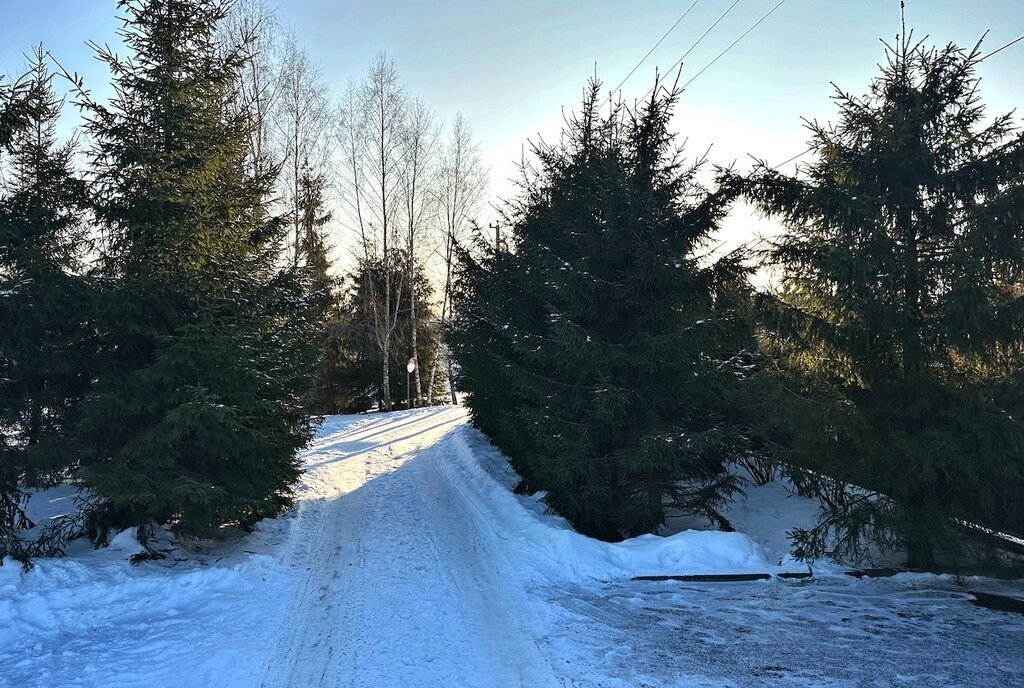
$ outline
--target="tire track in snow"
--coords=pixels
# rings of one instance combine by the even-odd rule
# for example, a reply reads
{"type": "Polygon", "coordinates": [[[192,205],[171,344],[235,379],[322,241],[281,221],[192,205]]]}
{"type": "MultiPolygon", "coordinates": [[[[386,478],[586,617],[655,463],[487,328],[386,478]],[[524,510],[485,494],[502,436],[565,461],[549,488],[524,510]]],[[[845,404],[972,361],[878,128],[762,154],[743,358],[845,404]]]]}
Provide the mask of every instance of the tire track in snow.
{"type": "MultiPolygon", "coordinates": [[[[331,545],[343,529],[346,512],[330,502],[366,480],[366,461],[352,467],[355,471],[338,472],[325,468],[306,478],[302,490],[313,495],[301,501],[289,534],[289,543],[284,556],[286,565],[303,571],[285,609],[281,635],[265,665],[261,687],[330,685],[325,681],[327,664],[334,652],[330,645],[323,651],[319,643],[330,635],[324,632],[323,602],[327,592],[337,579],[337,568],[330,565],[330,559],[341,550],[340,544],[331,545]],[[324,662],[318,676],[316,670],[321,658],[324,662]],[[359,480],[358,468],[364,469],[359,480]]],[[[305,454],[307,463],[324,459],[335,447],[348,445],[361,434],[378,428],[382,424],[378,419],[351,423],[317,440],[305,454]]],[[[359,508],[350,510],[358,516],[359,508]]],[[[361,555],[358,546],[355,555],[361,555]]]]}
{"type": "Polygon", "coordinates": [[[305,494],[289,536],[286,563],[302,572],[285,610],[282,633],[265,666],[262,684],[265,688],[311,686],[555,686],[561,685],[535,642],[536,620],[524,616],[523,585],[507,562],[493,530],[482,527],[461,494],[436,462],[444,458],[436,443],[465,420],[462,410],[404,412],[389,416],[387,422],[354,423],[319,439],[307,456],[305,494]]]}
{"type": "Polygon", "coordinates": [[[450,458],[450,436],[446,436],[425,453],[417,467],[421,473],[424,499],[434,503],[431,512],[438,516],[433,525],[437,534],[445,536],[445,548],[458,556],[457,564],[446,571],[456,587],[465,590],[473,590],[484,605],[477,607],[471,621],[475,626],[475,636],[488,646],[496,673],[492,686],[559,686],[565,683],[556,678],[549,663],[537,645],[538,620],[526,617],[530,606],[521,578],[522,562],[519,567],[511,566],[498,533],[485,521],[481,521],[477,506],[466,498],[461,489],[451,481],[438,463],[450,458]]]}

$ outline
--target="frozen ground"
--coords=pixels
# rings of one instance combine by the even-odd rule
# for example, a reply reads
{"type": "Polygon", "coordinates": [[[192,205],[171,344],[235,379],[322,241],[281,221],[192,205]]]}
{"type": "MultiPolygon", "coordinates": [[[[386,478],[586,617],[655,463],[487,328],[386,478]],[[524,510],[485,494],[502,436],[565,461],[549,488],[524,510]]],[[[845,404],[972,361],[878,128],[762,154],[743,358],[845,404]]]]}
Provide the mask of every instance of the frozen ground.
{"type": "MultiPolygon", "coordinates": [[[[0,687],[61,686],[503,686],[1020,686],[1024,675],[1024,617],[970,606],[965,590],[942,576],[911,576],[868,580],[826,575],[800,582],[709,584],[631,581],[636,574],[779,570],[798,567],[779,556],[779,540],[762,526],[798,517],[808,505],[768,499],[768,491],[733,513],[734,524],[754,535],[688,531],[608,545],[577,536],[534,499],[509,492],[514,478],[500,456],[469,428],[460,409],[439,409],[370,416],[329,418],[305,457],[307,469],[295,515],[263,523],[259,532],[200,554],[130,567],[124,559],[138,546],[127,532],[105,551],[75,550],[68,560],[40,562],[28,575],[11,565],[0,567],[0,687]]],[[[68,494],[57,492],[40,501],[41,514],[67,509],[68,494]]]]}

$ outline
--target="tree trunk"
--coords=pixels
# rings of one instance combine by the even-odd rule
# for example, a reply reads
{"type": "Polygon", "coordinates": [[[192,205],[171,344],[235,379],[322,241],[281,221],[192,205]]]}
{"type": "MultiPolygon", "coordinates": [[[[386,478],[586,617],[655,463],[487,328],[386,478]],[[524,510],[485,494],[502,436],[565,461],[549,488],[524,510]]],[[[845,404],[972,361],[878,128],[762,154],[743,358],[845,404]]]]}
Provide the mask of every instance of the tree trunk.
{"type": "Polygon", "coordinates": [[[299,157],[299,121],[297,117],[294,123],[293,178],[293,216],[295,240],[294,254],[294,266],[298,267],[300,260],[300,248],[301,242],[300,231],[299,204],[299,170],[300,166],[299,157]]]}
{"type": "Polygon", "coordinates": [[[446,359],[448,375],[448,380],[452,403],[454,405],[458,405],[458,402],[454,385],[454,378],[452,372],[453,367],[450,355],[446,355],[446,359]]]}
{"type": "Polygon", "coordinates": [[[439,353],[440,345],[436,348],[431,364],[431,370],[428,383],[427,396],[427,406],[433,406],[433,392],[439,360],[439,353]]]}
{"type": "Polygon", "coordinates": [[[34,445],[38,443],[41,434],[42,418],[42,409],[37,403],[31,403],[29,431],[27,440],[29,445],[34,445]]]}
{"type": "Polygon", "coordinates": [[[381,395],[383,411],[391,411],[391,399],[389,383],[389,347],[386,343],[383,348],[382,381],[381,395]]]}
{"type": "Polygon", "coordinates": [[[410,225],[409,258],[409,276],[411,332],[411,338],[412,356],[416,363],[414,372],[415,382],[415,398],[413,406],[419,407],[422,397],[420,367],[418,357],[418,327],[416,311],[416,283],[413,272],[415,268],[414,259],[414,249],[413,230],[410,225]]]}
{"type": "MultiPolygon", "coordinates": [[[[446,273],[442,296],[442,306],[440,315],[438,345],[435,349],[432,363],[428,395],[428,404],[432,404],[432,397],[436,373],[440,364],[441,352],[441,337],[444,333],[445,325],[450,308],[450,297],[452,278],[452,263],[454,255],[454,245],[455,241],[453,232],[450,228],[446,239],[445,256],[446,273]]],[[[453,405],[456,402],[453,389],[452,396],[453,405]]],[[[449,367],[449,385],[451,385],[450,365],[449,367]]],[[[446,350],[446,359],[448,354],[446,350]]]]}
{"type": "Polygon", "coordinates": [[[907,564],[909,568],[930,569],[934,568],[936,563],[934,549],[931,543],[926,540],[915,538],[907,540],[907,564]]]}
{"type": "Polygon", "coordinates": [[[388,240],[389,236],[388,209],[386,199],[388,163],[385,158],[386,124],[386,116],[383,99],[380,103],[380,163],[382,210],[382,260],[384,276],[385,304],[384,312],[385,318],[384,324],[382,377],[383,385],[382,394],[386,411],[390,411],[392,407],[389,378],[390,336],[392,331],[391,300],[391,281],[388,240]]]}

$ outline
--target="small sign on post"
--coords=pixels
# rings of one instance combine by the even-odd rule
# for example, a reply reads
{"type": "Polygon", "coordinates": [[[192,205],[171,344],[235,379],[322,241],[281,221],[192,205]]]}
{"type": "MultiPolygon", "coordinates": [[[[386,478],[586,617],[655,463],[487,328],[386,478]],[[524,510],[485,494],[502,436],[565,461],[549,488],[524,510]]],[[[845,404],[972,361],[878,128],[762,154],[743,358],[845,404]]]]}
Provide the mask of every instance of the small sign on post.
{"type": "Polygon", "coordinates": [[[410,358],[407,364],[407,372],[411,374],[416,370],[417,365],[416,356],[410,358]]]}

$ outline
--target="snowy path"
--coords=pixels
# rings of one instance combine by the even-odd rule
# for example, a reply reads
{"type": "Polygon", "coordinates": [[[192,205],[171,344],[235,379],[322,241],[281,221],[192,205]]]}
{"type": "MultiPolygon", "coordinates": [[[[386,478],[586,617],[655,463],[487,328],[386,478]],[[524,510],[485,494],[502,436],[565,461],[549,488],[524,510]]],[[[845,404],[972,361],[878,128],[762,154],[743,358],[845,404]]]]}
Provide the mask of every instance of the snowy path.
{"type": "Polygon", "coordinates": [[[458,409],[406,412],[324,429],[308,456],[305,500],[289,537],[288,564],[304,573],[285,614],[281,639],[268,658],[263,687],[350,686],[538,687],[729,686],[793,685],[966,686],[1010,685],[1024,674],[1024,660],[1016,650],[1024,643],[1024,618],[970,607],[963,592],[941,580],[859,581],[841,577],[785,585],[776,582],[726,585],[593,580],[565,568],[574,557],[587,558],[586,551],[552,552],[560,540],[537,540],[536,525],[513,511],[466,468],[466,450],[484,462],[480,444],[465,444],[464,414],[458,409]]]}
{"type": "Polygon", "coordinates": [[[303,456],[306,468],[295,514],[261,523],[259,530],[232,543],[215,543],[210,552],[132,566],[124,560],[137,544],[126,531],[106,550],[92,551],[83,543],[65,560],[42,560],[26,575],[14,566],[0,566],[0,688],[283,688],[548,688],[634,688],[800,686],[1024,686],[1024,617],[972,607],[965,590],[945,576],[902,576],[884,581],[820,575],[806,581],[705,584],[631,581],[629,572],[653,566],[732,566],[746,563],[745,537],[737,533],[694,533],[608,545],[577,536],[534,499],[511,494],[515,478],[500,455],[466,424],[462,409],[441,408],[389,414],[329,418],[303,456]]]}
{"type": "Polygon", "coordinates": [[[397,420],[368,422],[321,434],[306,482],[309,491],[293,526],[288,564],[305,572],[288,605],[279,644],[269,660],[262,685],[270,687],[339,686],[561,686],[535,644],[538,629],[527,614],[526,592],[506,559],[494,531],[481,523],[437,465],[444,457],[444,446],[436,441],[464,420],[459,410],[402,414],[397,420]]]}

